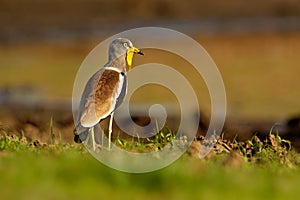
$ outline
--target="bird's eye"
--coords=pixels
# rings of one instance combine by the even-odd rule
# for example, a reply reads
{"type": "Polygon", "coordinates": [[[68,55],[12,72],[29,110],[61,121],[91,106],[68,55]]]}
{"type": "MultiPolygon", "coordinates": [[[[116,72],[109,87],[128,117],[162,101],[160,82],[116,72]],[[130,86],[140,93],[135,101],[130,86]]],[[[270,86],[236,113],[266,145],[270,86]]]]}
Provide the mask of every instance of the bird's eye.
{"type": "Polygon", "coordinates": [[[124,44],[123,42],[124,47],[128,48],[128,44],[125,42],[124,44]]]}

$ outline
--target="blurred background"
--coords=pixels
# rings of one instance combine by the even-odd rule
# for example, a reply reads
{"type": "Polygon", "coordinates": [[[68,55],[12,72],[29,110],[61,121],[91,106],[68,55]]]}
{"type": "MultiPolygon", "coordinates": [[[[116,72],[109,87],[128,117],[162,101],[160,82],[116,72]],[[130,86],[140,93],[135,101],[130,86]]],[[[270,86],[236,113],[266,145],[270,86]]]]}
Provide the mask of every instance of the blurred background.
{"type": "MultiPolygon", "coordinates": [[[[71,100],[73,83],[78,69],[85,56],[101,41],[112,35],[128,29],[146,26],[157,26],[174,29],[190,36],[199,42],[207,51],[216,63],[223,78],[227,94],[228,104],[227,122],[225,128],[225,135],[232,138],[237,134],[239,139],[247,139],[255,133],[260,134],[267,134],[275,124],[280,134],[287,136],[298,148],[300,129],[300,78],[300,61],[299,57],[300,47],[300,4],[298,0],[273,0],[263,1],[257,0],[247,1],[229,0],[222,2],[215,0],[208,1],[200,0],[193,0],[186,2],[175,0],[130,0],[126,1],[120,0],[68,0],[62,1],[54,0],[50,1],[22,0],[17,1],[5,0],[0,0],[0,129],[7,131],[23,131],[29,138],[49,141],[49,119],[53,117],[55,130],[61,132],[64,140],[71,141],[73,136],[72,131],[74,127],[71,109],[71,100]]],[[[207,94],[203,98],[201,107],[203,117],[200,124],[204,131],[209,122],[210,110],[210,103],[207,94]]],[[[199,95],[203,91],[200,86],[199,95]]]]}

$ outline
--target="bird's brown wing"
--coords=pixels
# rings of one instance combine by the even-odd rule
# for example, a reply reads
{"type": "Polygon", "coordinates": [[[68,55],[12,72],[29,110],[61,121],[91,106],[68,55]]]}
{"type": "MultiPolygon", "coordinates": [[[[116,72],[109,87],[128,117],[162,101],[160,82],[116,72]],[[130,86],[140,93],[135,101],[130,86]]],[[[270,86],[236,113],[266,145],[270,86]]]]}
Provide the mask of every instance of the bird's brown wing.
{"type": "Polygon", "coordinates": [[[84,90],[80,104],[79,118],[81,126],[86,127],[91,127],[96,125],[102,119],[106,118],[115,109],[118,97],[122,92],[122,88],[124,81],[124,74],[122,74],[117,71],[109,69],[102,69],[95,73],[89,80],[84,90]]]}

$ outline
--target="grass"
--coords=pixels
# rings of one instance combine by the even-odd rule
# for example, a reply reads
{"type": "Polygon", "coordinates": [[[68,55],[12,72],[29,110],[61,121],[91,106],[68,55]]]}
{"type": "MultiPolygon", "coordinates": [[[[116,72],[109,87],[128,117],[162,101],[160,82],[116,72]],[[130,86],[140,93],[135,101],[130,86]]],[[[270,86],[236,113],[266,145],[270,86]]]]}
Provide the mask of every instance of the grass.
{"type": "Polygon", "coordinates": [[[167,127],[163,127],[157,134],[149,138],[143,139],[138,138],[140,137],[134,137],[130,140],[119,137],[114,141],[115,145],[116,145],[128,151],[139,152],[146,152],[157,151],[161,149],[171,142],[172,142],[176,135],[167,127]]]}
{"type": "Polygon", "coordinates": [[[298,187],[300,178],[300,156],[290,149],[288,142],[275,135],[270,135],[265,141],[261,141],[254,136],[252,140],[242,143],[236,141],[230,142],[224,139],[220,139],[209,157],[201,160],[192,156],[189,151],[173,164],[161,170],[144,174],[129,174],[116,171],[105,166],[94,159],[82,145],[75,145],[70,143],[62,144],[42,144],[36,140],[29,141],[23,136],[8,135],[2,134],[0,141],[0,191],[3,199],[80,199],[84,198],[115,199],[193,199],[197,198],[202,199],[251,199],[291,199],[300,194],[298,187]]]}

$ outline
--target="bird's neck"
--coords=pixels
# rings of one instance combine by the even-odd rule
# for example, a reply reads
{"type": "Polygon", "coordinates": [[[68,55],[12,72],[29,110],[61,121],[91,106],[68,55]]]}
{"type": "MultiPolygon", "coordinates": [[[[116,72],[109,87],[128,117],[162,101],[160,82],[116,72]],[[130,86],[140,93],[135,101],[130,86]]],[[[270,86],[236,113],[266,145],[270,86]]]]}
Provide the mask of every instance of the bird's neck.
{"type": "Polygon", "coordinates": [[[126,72],[126,65],[127,67],[126,60],[126,54],[122,55],[118,57],[111,57],[110,56],[109,61],[107,65],[109,67],[117,68],[119,70],[123,72],[126,72]]]}

